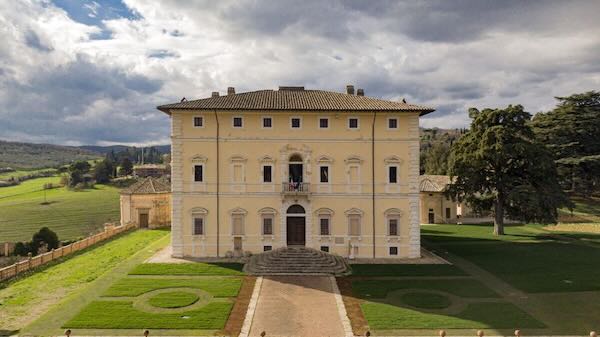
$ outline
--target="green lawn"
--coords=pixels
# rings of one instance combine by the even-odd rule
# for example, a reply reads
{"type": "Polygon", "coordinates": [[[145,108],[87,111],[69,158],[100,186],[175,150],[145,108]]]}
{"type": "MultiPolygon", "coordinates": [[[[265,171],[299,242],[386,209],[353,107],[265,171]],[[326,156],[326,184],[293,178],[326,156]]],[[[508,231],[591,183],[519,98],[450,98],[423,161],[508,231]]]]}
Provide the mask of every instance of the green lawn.
{"type": "Polygon", "coordinates": [[[400,298],[400,302],[407,304],[413,307],[421,308],[426,309],[444,309],[450,306],[452,302],[448,297],[441,294],[430,293],[424,292],[412,292],[403,294],[400,298]]]}
{"type": "Polygon", "coordinates": [[[466,275],[464,271],[452,265],[441,264],[437,265],[403,264],[351,264],[352,275],[357,276],[461,276],[466,275]]]}
{"type": "Polygon", "coordinates": [[[104,185],[97,185],[92,189],[80,191],[75,191],[64,188],[57,188],[44,191],[43,186],[47,182],[58,183],[59,177],[50,177],[28,180],[19,185],[10,187],[0,188],[0,235],[1,241],[23,241],[30,240],[32,235],[42,227],[48,227],[56,232],[61,240],[67,240],[79,238],[101,229],[104,223],[110,221],[119,221],[119,190],[115,187],[104,185]]]}
{"type": "Polygon", "coordinates": [[[52,266],[22,279],[3,285],[5,287],[0,290],[0,330],[12,330],[21,328],[33,319],[38,317],[48,310],[54,304],[62,300],[68,295],[83,289],[105,273],[140,251],[145,249],[153,243],[167,235],[168,231],[136,231],[127,234],[75,255],[63,262],[52,266]]]}
{"type": "Polygon", "coordinates": [[[144,264],[141,264],[131,271],[129,275],[242,275],[245,273],[242,272],[243,264],[233,263],[179,263],[175,264],[171,263],[148,263],[144,264]]]}
{"type": "Polygon", "coordinates": [[[421,280],[417,279],[385,280],[380,279],[374,280],[357,280],[352,283],[352,287],[353,293],[361,298],[384,298],[388,293],[396,290],[409,289],[423,289],[441,291],[456,295],[456,296],[468,298],[495,298],[499,297],[497,293],[484,286],[481,282],[471,279],[431,279],[421,280]]]}
{"type": "Polygon", "coordinates": [[[364,302],[361,307],[370,327],[377,330],[408,329],[455,329],[478,328],[509,329],[517,327],[522,328],[543,328],[544,324],[536,320],[522,310],[510,303],[488,303],[482,302],[469,304],[465,310],[458,314],[440,314],[420,311],[383,303],[364,302]]]}
{"type": "Polygon", "coordinates": [[[63,325],[72,329],[77,328],[100,329],[141,329],[164,329],[203,329],[207,330],[211,329],[218,330],[224,327],[230,312],[233,306],[233,302],[212,302],[201,308],[196,310],[178,312],[174,313],[153,313],[137,310],[132,306],[132,302],[124,301],[95,301],[89,305],[74,318],[63,325]]]}
{"type": "Polygon", "coordinates": [[[158,279],[154,278],[136,278],[131,277],[121,279],[110,287],[103,295],[115,297],[125,296],[134,297],[154,290],[172,288],[190,288],[201,289],[209,293],[215,297],[234,297],[238,294],[241,284],[241,279],[236,277],[213,277],[177,279],[163,278],[158,279]]]}
{"type": "Polygon", "coordinates": [[[107,329],[189,329],[216,330],[224,328],[235,299],[241,287],[242,278],[238,276],[220,276],[224,275],[242,275],[237,264],[226,264],[220,265],[201,263],[168,264],[146,263],[137,266],[126,276],[112,284],[99,298],[89,304],[62,326],[66,328],[107,329]],[[166,311],[160,308],[176,308],[176,311],[166,311]],[[182,274],[193,274],[194,276],[181,277],[182,274]],[[135,275],[140,273],[153,276],[145,276],[135,275]],[[193,289],[199,292],[199,296],[193,293],[193,289]],[[112,297],[104,301],[103,297],[112,297]]]}
{"type": "Polygon", "coordinates": [[[161,293],[149,299],[149,304],[155,307],[162,308],[177,308],[189,306],[195,303],[200,299],[198,295],[192,293],[180,291],[175,291],[171,292],[161,293]]]}
{"type": "MultiPolygon", "coordinates": [[[[525,226],[517,227],[521,234],[511,241],[511,236],[499,237],[492,236],[492,230],[490,226],[452,225],[436,225],[423,228],[423,238],[433,242],[452,253],[464,258],[502,279],[517,288],[530,293],[588,291],[595,291],[600,290],[600,269],[597,264],[600,259],[600,246],[588,245],[559,240],[536,232],[537,226],[525,226]]],[[[589,234],[584,236],[600,239],[600,235],[589,234]]],[[[509,233],[513,233],[517,228],[509,227],[509,233]]],[[[573,233],[573,236],[582,235],[573,233]]]]}

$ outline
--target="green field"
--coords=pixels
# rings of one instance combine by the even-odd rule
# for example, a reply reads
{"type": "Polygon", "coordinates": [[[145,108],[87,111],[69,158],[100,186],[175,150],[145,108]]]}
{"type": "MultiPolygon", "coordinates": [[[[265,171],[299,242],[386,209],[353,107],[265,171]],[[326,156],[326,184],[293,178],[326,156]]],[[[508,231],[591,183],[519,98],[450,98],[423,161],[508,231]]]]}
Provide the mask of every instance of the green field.
{"type": "MultiPolygon", "coordinates": [[[[151,244],[167,236],[168,231],[136,231],[119,237],[75,255],[64,262],[51,266],[30,276],[2,285],[5,287],[0,289],[0,330],[16,330],[43,314],[52,306],[71,294],[75,294],[89,285],[104,274],[114,268],[140,251],[144,252],[148,250],[151,244]]],[[[68,310],[72,306],[65,306],[62,310],[68,310]]]]}
{"type": "Polygon", "coordinates": [[[18,178],[29,175],[41,172],[51,172],[56,173],[57,171],[56,169],[48,168],[41,168],[43,169],[22,170],[16,170],[12,172],[6,172],[0,173],[0,180],[7,180],[11,178],[11,177],[18,178]]]}
{"type": "Polygon", "coordinates": [[[224,328],[242,283],[242,278],[238,276],[222,276],[226,270],[229,274],[241,275],[239,271],[213,264],[197,263],[165,264],[144,263],[139,265],[127,276],[114,283],[99,297],[84,308],[75,316],[63,324],[63,328],[93,329],[97,334],[103,334],[102,329],[143,329],[147,328],[162,329],[220,330],[224,328]],[[134,275],[141,271],[154,276],[144,276],[134,275]],[[182,273],[187,272],[196,275],[181,277],[182,273]]]}
{"type": "Polygon", "coordinates": [[[15,186],[0,188],[0,241],[23,241],[30,240],[33,233],[45,226],[55,231],[61,240],[70,240],[88,235],[101,229],[104,223],[110,221],[119,221],[119,190],[115,187],[104,185],[96,185],[93,189],[78,191],[70,190],[62,187],[44,191],[43,186],[46,183],[58,184],[60,177],[49,177],[29,180],[15,186]]]}
{"type": "Polygon", "coordinates": [[[208,263],[181,263],[177,264],[169,263],[148,263],[146,264],[140,264],[129,273],[132,275],[243,275],[242,269],[244,264],[234,263],[216,263],[212,264],[208,263]]]}
{"type": "Polygon", "coordinates": [[[233,297],[237,296],[241,283],[241,279],[228,277],[185,278],[172,279],[158,278],[135,278],[131,277],[122,279],[113,285],[105,292],[104,296],[117,297],[121,297],[125,296],[132,297],[138,296],[153,290],[177,288],[190,288],[201,289],[216,297],[233,297]]]}

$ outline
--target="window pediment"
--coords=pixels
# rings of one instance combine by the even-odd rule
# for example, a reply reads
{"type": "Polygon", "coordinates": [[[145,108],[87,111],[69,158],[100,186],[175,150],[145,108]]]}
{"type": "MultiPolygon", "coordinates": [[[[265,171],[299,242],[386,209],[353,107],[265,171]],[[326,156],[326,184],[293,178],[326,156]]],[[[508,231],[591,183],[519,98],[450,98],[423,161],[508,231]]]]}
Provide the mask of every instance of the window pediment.
{"type": "Polygon", "coordinates": [[[229,158],[230,162],[236,162],[243,163],[247,161],[247,158],[241,155],[235,155],[229,158]]]}
{"type": "Polygon", "coordinates": [[[272,157],[268,155],[266,155],[261,157],[257,160],[262,163],[274,163],[276,160],[272,157]]]}
{"type": "Polygon", "coordinates": [[[208,210],[202,207],[195,207],[191,209],[190,212],[193,215],[204,215],[208,214],[208,210]]]}
{"type": "Polygon", "coordinates": [[[236,207],[236,208],[230,210],[229,213],[229,214],[234,215],[246,215],[247,213],[248,212],[244,209],[240,207],[236,207]]]}
{"type": "Polygon", "coordinates": [[[331,164],[335,161],[334,160],[333,158],[326,155],[322,155],[318,157],[316,161],[319,164],[331,164]]]}
{"type": "Polygon", "coordinates": [[[345,159],[345,163],[348,164],[360,164],[364,161],[363,160],[360,156],[355,155],[351,155],[353,156],[350,156],[345,159]]]}
{"type": "Polygon", "coordinates": [[[358,215],[362,216],[364,213],[363,211],[357,208],[352,208],[348,210],[347,210],[344,212],[346,216],[353,215],[358,215]]]}
{"type": "Polygon", "coordinates": [[[198,164],[202,163],[206,163],[208,159],[203,155],[196,155],[192,157],[191,160],[192,163],[198,163],[198,164]]]}
{"type": "Polygon", "coordinates": [[[385,216],[397,216],[401,217],[403,214],[402,210],[401,210],[397,208],[388,208],[384,213],[385,216]]]}
{"type": "Polygon", "coordinates": [[[317,215],[330,215],[330,216],[334,215],[334,211],[332,209],[326,208],[320,208],[315,211],[316,216],[317,215]]]}
{"type": "Polygon", "coordinates": [[[277,214],[277,210],[273,209],[275,208],[268,207],[264,207],[259,210],[258,213],[262,215],[273,215],[277,214]]]}
{"type": "Polygon", "coordinates": [[[388,164],[401,164],[403,161],[400,157],[393,155],[392,156],[386,157],[384,160],[385,163],[388,164]]]}

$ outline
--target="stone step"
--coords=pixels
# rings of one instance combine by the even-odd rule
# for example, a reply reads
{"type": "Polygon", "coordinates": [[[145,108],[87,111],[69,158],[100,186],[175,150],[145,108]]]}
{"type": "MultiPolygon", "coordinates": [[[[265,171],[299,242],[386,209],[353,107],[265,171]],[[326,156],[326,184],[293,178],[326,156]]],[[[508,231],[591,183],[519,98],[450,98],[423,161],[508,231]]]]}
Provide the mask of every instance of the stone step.
{"type": "Polygon", "coordinates": [[[252,256],[249,262],[244,266],[244,270],[249,274],[256,275],[272,275],[295,274],[328,275],[344,275],[349,273],[350,269],[344,258],[324,252],[310,248],[302,247],[286,247],[263,253],[252,256]]]}

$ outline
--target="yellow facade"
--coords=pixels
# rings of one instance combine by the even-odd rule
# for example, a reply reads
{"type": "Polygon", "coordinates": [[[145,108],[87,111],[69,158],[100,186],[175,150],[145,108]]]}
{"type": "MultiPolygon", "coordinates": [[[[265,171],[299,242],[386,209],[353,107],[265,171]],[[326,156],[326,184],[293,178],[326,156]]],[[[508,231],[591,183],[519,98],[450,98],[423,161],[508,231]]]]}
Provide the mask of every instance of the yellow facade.
{"type": "Polygon", "coordinates": [[[466,204],[451,200],[451,199],[445,196],[443,192],[421,192],[420,201],[420,213],[421,223],[456,223],[461,221],[460,219],[470,212],[466,204]]]}
{"type": "Polygon", "coordinates": [[[416,258],[420,256],[419,195],[419,111],[308,111],[204,110],[185,109],[170,112],[172,145],[172,236],[173,256],[212,257],[261,252],[294,244],[299,244],[348,257],[367,258],[416,258]],[[271,182],[264,182],[265,166],[271,166],[271,182]],[[389,119],[397,119],[397,128],[390,129],[389,119]],[[242,127],[234,127],[235,118],[242,118],[242,127]],[[271,127],[264,127],[263,118],[271,118],[271,127]],[[328,119],[328,128],[321,128],[320,119],[328,119]],[[300,119],[299,128],[292,127],[293,119],[300,119]],[[394,169],[397,179],[389,179],[394,169]],[[327,175],[327,182],[321,182],[322,175],[327,175]],[[327,174],[322,174],[322,167],[327,167],[327,174]],[[293,209],[302,213],[290,213],[293,209]]]}

